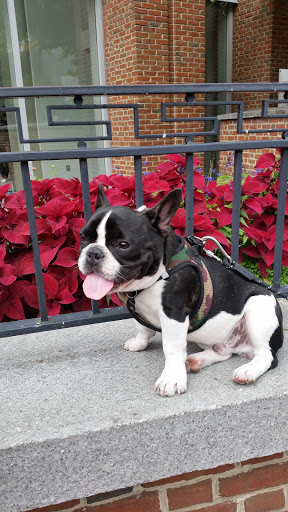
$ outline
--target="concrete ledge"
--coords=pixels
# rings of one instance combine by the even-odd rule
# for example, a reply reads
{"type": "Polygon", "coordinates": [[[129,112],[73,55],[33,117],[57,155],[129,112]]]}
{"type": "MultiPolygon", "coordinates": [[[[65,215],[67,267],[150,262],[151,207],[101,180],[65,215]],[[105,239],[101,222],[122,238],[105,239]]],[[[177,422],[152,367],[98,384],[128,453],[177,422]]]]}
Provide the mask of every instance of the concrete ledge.
{"type": "MultiPolygon", "coordinates": [[[[261,118],[263,122],[265,121],[269,121],[270,118],[266,118],[262,116],[262,110],[260,109],[252,109],[254,110],[244,111],[243,114],[243,119],[256,118],[261,118]]],[[[287,115],[288,111],[286,106],[280,105],[282,106],[271,108],[269,108],[269,115],[275,115],[275,119],[276,118],[280,115],[284,114],[287,115]]],[[[218,115],[218,119],[221,121],[237,119],[238,117],[238,112],[233,112],[231,113],[218,115]]]]}
{"type": "MultiPolygon", "coordinates": [[[[189,374],[188,393],[171,398],[162,398],[153,393],[153,385],[163,368],[163,354],[159,335],[146,351],[139,353],[128,353],[120,347],[135,330],[132,319],[119,322],[1,339],[0,409],[0,512],[16,512],[92,495],[195,470],[208,468],[283,451],[288,449],[288,355],[287,340],[279,355],[279,368],[267,373],[251,386],[239,386],[231,381],[232,370],[243,363],[239,356],[203,370],[198,374],[189,374]]],[[[288,302],[282,300],[286,328],[288,324],[288,302]]],[[[192,343],[188,350],[192,352],[197,350],[192,343]]]]}

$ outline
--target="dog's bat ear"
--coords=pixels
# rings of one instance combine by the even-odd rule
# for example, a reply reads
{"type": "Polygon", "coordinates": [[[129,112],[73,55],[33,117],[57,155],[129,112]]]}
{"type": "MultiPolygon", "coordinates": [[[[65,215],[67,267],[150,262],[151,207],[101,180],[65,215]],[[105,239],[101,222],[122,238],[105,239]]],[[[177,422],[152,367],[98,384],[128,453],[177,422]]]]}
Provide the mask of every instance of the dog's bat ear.
{"type": "Polygon", "coordinates": [[[107,207],[111,206],[105,194],[104,194],[102,182],[99,181],[97,196],[96,205],[95,210],[102,207],[107,207]]]}
{"type": "Polygon", "coordinates": [[[182,193],[181,189],[175,189],[168,194],[156,205],[149,209],[144,212],[145,215],[147,215],[153,227],[161,231],[165,236],[169,234],[170,228],[170,224],[172,219],[180,205],[182,198],[182,193]]]}

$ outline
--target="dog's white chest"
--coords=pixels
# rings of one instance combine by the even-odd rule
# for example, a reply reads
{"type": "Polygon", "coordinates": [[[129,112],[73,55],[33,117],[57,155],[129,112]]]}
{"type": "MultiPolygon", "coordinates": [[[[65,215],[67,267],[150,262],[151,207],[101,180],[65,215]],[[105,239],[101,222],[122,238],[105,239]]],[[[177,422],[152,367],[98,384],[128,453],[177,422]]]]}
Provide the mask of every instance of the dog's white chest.
{"type": "Polygon", "coordinates": [[[159,312],[161,308],[162,310],[161,299],[162,293],[165,282],[162,280],[158,281],[150,287],[142,291],[136,298],[135,303],[136,307],[136,311],[140,316],[144,320],[149,324],[153,325],[157,328],[160,328],[160,323],[159,312]]]}

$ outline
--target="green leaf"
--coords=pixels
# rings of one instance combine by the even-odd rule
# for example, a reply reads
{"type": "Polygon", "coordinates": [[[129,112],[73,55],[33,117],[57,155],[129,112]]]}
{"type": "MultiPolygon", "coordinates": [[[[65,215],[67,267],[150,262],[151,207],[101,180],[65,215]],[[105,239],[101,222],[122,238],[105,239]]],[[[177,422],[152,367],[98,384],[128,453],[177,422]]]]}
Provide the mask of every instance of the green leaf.
{"type": "Polygon", "coordinates": [[[244,226],[248,227],[248,226],[245,220],[241,217],[240,220],[240,224],[241,222],[244,226]]]}
{"type": "Polygon", "coordinates": [[[246,211],[242,208],[241,208],[240,212],[242,216],[248,219],[249,219],[249,217],[246,211]]]}
{"type": "Polygon", "coordinates": [[[218,228],[219,231],[225,235],[231,235],[232,231],[232,229],[227,226],[220,226],[222,227],[218,228]]]}

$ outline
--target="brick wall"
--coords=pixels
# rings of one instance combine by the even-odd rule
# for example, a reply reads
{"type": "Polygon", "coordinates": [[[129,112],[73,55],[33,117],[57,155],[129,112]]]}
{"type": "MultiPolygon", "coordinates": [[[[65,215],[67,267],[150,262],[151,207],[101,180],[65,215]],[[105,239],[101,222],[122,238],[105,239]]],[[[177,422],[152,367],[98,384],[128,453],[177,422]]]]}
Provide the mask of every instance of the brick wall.
{"type": "MultiPolygon", "coordinates": [[[[128,84],[205,83],[205,0],[194,2],[190,0],[156,0],[152,2],[148,0],[103,0],[104,31],[107,85],[128,84]]],[[[254,82],[277,81],[279,68],[288,68],[288,19],[287,0],[241,0],[235,9],[234,18],[233,63],[233,82],[254,82]]],[[[128,98],[110,98],[110,103],[140,102],[140,128],[142,134],[147,133],[182,132],[183,128],[180,123],[160,123],[160,101],[184,101],[184,97],[170,97],[162,98],[141,96],[128,98]]],[[[147,145],[145,140],[134,141],[132,113],[124,110],[109,111],[113,132],[112,146],[147,145]]],[[[114,158],[113,163],[113,172],[134,173],[133,158],[114,158]]],[[[248,93],[245,97],[245,111],[261,107],[261,101],[267,94],[248,93]]],[[[158,165],[161,158],[151,156],[149,160],[150,171],[158,165]]],[[[151,144],[162,144],[173,143],[174,139],[154,139],[151,144]]],[[[179,109],[173,108],[171,117],[182,117],[179,109]]],[[[193,115],[198,116],[204,115],[203,109],[193,110],[193,115]]],[[[236,94],[232,99],[244,99],[240,94],[236,94]]],[[[201,128],[194,123],[193,128],[201,128]]]]}
{"type": "Polygon", "coordinates": [[[271,81],[278,81],[278,69],[288,69],[288,21],[287,0],[275,0],[275,10],[274,17],[273,32],[272,59],[271,81]]]}
{"type": "MultiPolygon", "coordinates": [[[[286,0],[240,0],[235,11],[234,22],[233,49],[233,82],[277,82],[280,68],[288,68],[288,13],[286,0]]],[[[281,137],[281,133],[277,134],[261,134],[237,135],[236,120],[221,120],[220,129],[220,141],[260,140],[281,137]]],[[[286,126],[286,119],[272,118],[265,120],[258,117],[244,119],[243,130],[257,129],[282,128],[286,126]]],[[[244,112],[254,109],[261,109],[263,99],[268,98],[277,99],[278,94],[250,93],[245,95],[237,94],[233,95],[234,100],[244,100],[244,112]]],[[[243,165],[244,171],[253,171],[258,158],[265,150],[243,151],[243,165]]],[[[231,157],[228,152],[221,152],[219,162],[219,171],[228,174],[233,174],[233,167],[229,164],[231,157]]]]}
{"type": "MultiPolygon", "coordinates": [[[[233,46],[233,82],[270,82],[272,73],[273,64],[272,57],[274,14],[274,0],[242,0],[239,3],[235,12],[234,23],[233,46]]],[[[245,95],[245,110],[257,108],[260,108],[259,94],[255,93],[249,93],[249,95],[245,95]]],[[[236,99],[243,99],[240,94],[236,99]]]]}
{"type": "MultiPolygon", "coordinates": [[[[220,132],[219,141],[224,142],[231,142],[249,140],[255,141],[257,140],[281,138],[281,133],[248,134],[248,136],[244,134],[237,134],[237,120],[233,119],[229,119],[220,121],[220,132]]],[[[256,118],[250,118],[244,119],[243,130],[283,128],[286,123],[286,119],[270,118],[266,120],[260,117],[256,118]]],[[[243,170],[246,172],[253,171],[259,156],[265,152],[273,152],[278,155],[277,150],[269,149],[265,150],[264,148],[260,149],[247,150],[243,151],[243,170]]],[[[221,151],[219,158],[219,172],[232,175],[233,173],[233,157],[231,160],[231,152],[221,151]]]]}
{"type": "Polygon", "coordinates": [[[245,461],[241,463],[227,465],[204,471],[196,471],[173,477],[109,493],[101,494],[39,509],[34,509],[33,512],[150,512],[271,512],[288,512],[288,452],[245,461]]]}
{"type": "Polygon", "coordinates": [[[274,0],[242,0],[239,3],[235,12],[234,22],[235,26],[233,38],[234,39],[233,50],[233,81],[238,82],[262,82],[271,80],[272,54],[272,43],[274,16],[274,0]]]}
{"type": "MultiPolygon", "coordinates": [[[[287,0],[241,0],[238,4],[234,18],[233,51],[233,82],[277,82],[280,68],[288,68],[288,21],[287,0]]],[[[264,96],[259,97],[257,93],[251,93],[245,96],[245,110],[260,108],[260,103],[264,96]]],[[[243,99],[240,94],[236,99],[243,99]]],[[[270,95],[270,97],[278,97],[276,96],[270,95]]]]}

